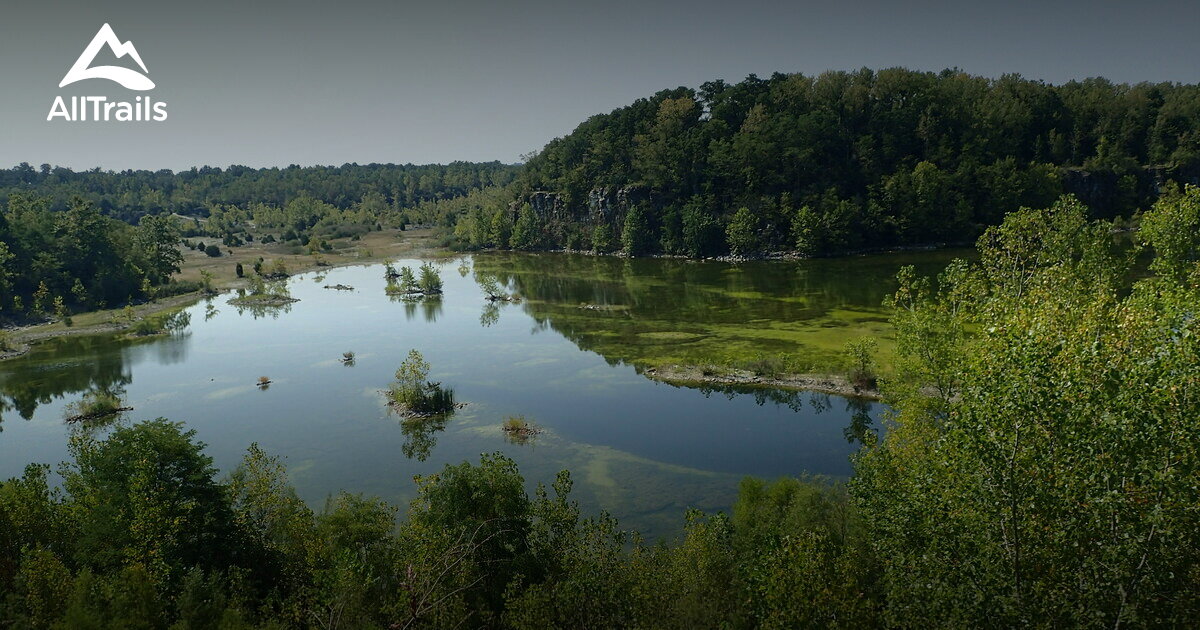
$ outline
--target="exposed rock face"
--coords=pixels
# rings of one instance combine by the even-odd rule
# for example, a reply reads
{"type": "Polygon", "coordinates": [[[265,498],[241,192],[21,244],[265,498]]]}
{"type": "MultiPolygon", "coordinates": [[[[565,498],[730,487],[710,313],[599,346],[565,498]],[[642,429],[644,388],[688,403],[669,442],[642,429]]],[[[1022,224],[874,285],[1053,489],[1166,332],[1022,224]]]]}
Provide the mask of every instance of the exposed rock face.
{"type": "Polygon", "coordinates": [[[1111,212],[1112,201],[1118,193],[1118,178],[1112,172],[1095,172],[1072,168],[1063,170],[1063,186],[1064,192],[1074,195],[1092,211],[1093,215],[1102,216],[1108,216],[1111,212]]]}
{"type": "MultiPolygon", "coordinates": [[[[527,200],[536,216],[546,225],[561,225],[571,223],[580,223],[594,225],[605,223],[615,226],[621,225],[625,215],[633,205],[648,202],[652,199],[648,190],[640,187],[606,187],[594,188],[588,192],[586,206],[569,208],[559,193],[544,191],[531,192],[527,200]]],[[[519,207],[520,201],[513,204],[514,214],[519,207]]]]}
{"type": "MultiPolygon", "coordinates": [[[[534,214],[544,223],[566,221],[570,220],[566,213],[566,207],[560,194],[546,191],[532,192],[527,202],[532,206],[534,214]]],[[[519,200],[516,207],[519,208],[519,200]]]]}
{"type": "Polygon", "coordinates": [[[633,205],[642,204],[651,201],[651,195],[646,188],[628,186],[619,188],[593,188],[588,195],[588,213],[593,224],[608,223],[615,226],[622,225],[626,214],[633,205]]]}
{"type": "Polygon", "coordinates": [[[1162,194],[1164,185],[1169,181],[1173,181],[1181,185],[1188,184],[1200,186],[1200,170],[1196,169],[1186,169],[1157,166],[1147,167],[1146,170],[1154,186],[1153,191],[1155,195],[1162,194]]]}
{"type": "Polygon", "coordinates": [[[1093,216],[1108,218],[1114,216],[1119,202],[1135,201],[1139,207],[1148,206],[1162,193],[1166,184],[1171,181],[1181,184],[1200,185],[1200,172],[1196,169],[1185,169],[1162,166],[1150,166],[1135,172],[1132,187],[1115,173],[1071,168],[1063,169],[1063,188],[1065,193],[1073,194],[1089,207],[1093,216]]]}

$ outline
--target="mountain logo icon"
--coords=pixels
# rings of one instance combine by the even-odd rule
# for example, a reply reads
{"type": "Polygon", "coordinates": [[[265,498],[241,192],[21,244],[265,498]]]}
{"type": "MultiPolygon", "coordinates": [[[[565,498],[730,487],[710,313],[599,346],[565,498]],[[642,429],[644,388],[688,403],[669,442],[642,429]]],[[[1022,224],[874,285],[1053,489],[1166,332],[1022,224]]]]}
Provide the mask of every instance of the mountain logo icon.
{"type": "Polygon", "coordinates": [[[156,86],[147,76],[132,69],[118,66],[89,66],[103,47],[107,45],[117,58],[129,55],[141,68],[144,73],[148,71],[131,40],[122,44],[109,24],[105,23],[100,29],[59,84],[60,88],[87,79],[107,79],[115,82],[130,90],[144,91],[152,89],[156,86]]]}

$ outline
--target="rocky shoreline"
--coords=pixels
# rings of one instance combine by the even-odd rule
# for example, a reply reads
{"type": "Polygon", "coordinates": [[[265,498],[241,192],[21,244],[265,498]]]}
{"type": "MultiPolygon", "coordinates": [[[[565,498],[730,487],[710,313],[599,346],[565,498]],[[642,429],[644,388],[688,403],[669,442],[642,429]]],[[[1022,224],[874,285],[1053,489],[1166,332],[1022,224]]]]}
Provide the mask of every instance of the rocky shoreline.
{"type": "Polygon", "coordinates": [[[691,386],[701,385],[758,387],[804,391],[809,391],[875,400],[881,400],[882,396],[878,389],[857,387],[843,376],[824,374],[797,374],[774,377],[757,375],[747,370],[714,369],[697,366],[682,366],[672,365],[642,370],[643,375],[651,379],[671,384],[691,386]]]}

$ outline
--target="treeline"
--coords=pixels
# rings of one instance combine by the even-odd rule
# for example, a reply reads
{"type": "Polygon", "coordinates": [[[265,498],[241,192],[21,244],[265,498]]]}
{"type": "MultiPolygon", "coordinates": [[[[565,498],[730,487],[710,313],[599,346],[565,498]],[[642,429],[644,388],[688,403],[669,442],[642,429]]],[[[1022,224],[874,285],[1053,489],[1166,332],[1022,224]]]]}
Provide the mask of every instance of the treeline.
{"type": "Polygon", "coordinates": [[[994,80],[953,71],[865,70],[828,73],[814,77],[797,74],[750,77],[736,85],[714,80],[699,87],[665,90],[607,114],[594,116],[529,160],[511,191],[518,213],[499,206],[466,219],[472,224],[458,233],[460,247],[565,248],[700,256],[790,251],[816,255],[881,247],[970,241],[1019,207],[1044,207],[1063,193],[1074,193],[1090,207],[1092,217],[1127,217],[1151,204],[1165,180],[1196,183],[1200,176],[1200,86],[1168,83],[1128,85],[1096,79],[1053,85],[1009,75],[994,80]],[[523,234],[505,232],[523,223],[523,234]]]}
{"type": "Polygon", "coordinates": [[[136,227],[104,215],[91,203],[79,198],[73,199],[64,211],[51,211],[47,199],[20,194],[10,197],[0,213],[0,315],[39,319],[51,317],[68,320],[71,312],[117,306],[141,298],[156,297],[197,290],[199,285],[172,282],[171,275],[179,271],[183,256],[179,250],[180,231],[176,221],[167,216],[144,215],[136,227]]]}
{"type": "Polygon", "coordinates": [[[194,168],[184,171],[103,171],[99,169],[78,172],[45,164],[37,168],[25,163],[0,172],[0,203],[16,193],[32,193],[48,198],[51,210],[65,210],[74,197],[89,201],[105,214],[134,224],[144,214],[178,213],[204,215],[212,205],[246,206],[251,203],[281,206],[296,197],[307,196],[343,210],[369,196],[379,197],[391,208],[403,209],[422,202],[463,196],[476,189],[506,185],[514,180],[518,167],[497,162],[483,163],[455,162],[447,165],[402,165],[382,164],[272,168],[257,169],[243,166],[194,168]]]}
{"type": "Polygon", "coordinates": [[[846,486],[805,480],[745,481],[730,515],[688,513],[682,538],[669,544],[647,544],[605,515],[586,519],[571,499],[568,473],[529,496],[514,462],[497,453],[417,479],[418,495],[399,524],[396,507],[360,495],[338,494],[317,512],[298,500],[280,463],[252,445],[241,466],[221,481],[193,434],[165,420],[118,427],[100,441],[84,428],[71,439],[73,463],[63,466],[60,491],[39,465],[0,485],[0,617],[12,627],[230,628],[269,627],[745,628],[1186,627],[1200,615],[1200,396],[1200,188],[1170,191],[1142,219],[1138,245],[1150,254],[1150,276],[1129,284],[1134,252],[1113,245],[1110,222],[1089,219],[1083,205],[1067,196],[1048,209],[1018,211],[980,237],[978,263],[953,262],[933,284],[905,268],[892,298],[899,356],[894,377],[883,385],[895,412],[886,435],[863,434],[854,476],[846,486]]]}
{"type": "Polygon", "coordinates": [[[291,253],[332,251],[334,239],[358,240],[368,232],[417,224],[452,226],[464,203],[493,198],[515,177],[516,167],[499,164],[454,163],[446,166],[381,165],[272,169],[204,168],[175,173],[169,171],[77,172],[45,165],[38,171],[26,164],[0,172],[0,320],[54,317],[65,320],[70,313],[114,306],[136,300],[199,289],[199,285],[170,281],[182,261],[177,245],[204,249],[211,257],[259,238],[264,244],[279,243],[280,252],[291,253]]]}

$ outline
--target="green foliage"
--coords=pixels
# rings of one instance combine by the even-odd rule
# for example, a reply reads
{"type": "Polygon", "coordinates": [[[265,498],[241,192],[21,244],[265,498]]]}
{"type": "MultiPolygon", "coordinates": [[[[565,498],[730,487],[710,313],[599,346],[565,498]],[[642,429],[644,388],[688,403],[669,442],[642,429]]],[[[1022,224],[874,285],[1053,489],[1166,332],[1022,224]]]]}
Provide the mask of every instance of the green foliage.
{"type": "Polygon", "coordinates": [[[503,208],[497,208],[492,215],[489,226],[488,239],[491,244],[499,248],[505,248],[509,247],[513,229],[512,221],[509,212],[503,208]]]}
{"type": "Polygon", "coordinates": [[[395,374],[396,381],[387,392],[391,402],[406,413],[419,415],[440,414],[448,413],[454,409],[454,394],[452,389],[444,388],[438,383],[428,381],[430,366],[417,349],[412,349],[395,374]]]}
{"type": "Polygon", "coordinates": [[[808,256],[905,245],[968,242],[1021,206],[1044,208],[1064,193],[1078,194],[1098,217],[1129,216],[1157,196],[1157,180],[1189,181],[1200,163],[1197,86],[1164,83],[1118,84],[1099,78],[1053,85],[1012,75],[991,79],[951,70],[935,73],[893,68],[865,69],[812,76],[778,73],[762,78],[751,75],[736,85],[714,80],[698,87],[664,90],[582,123],[572,133],[552,141],[528,161],[507,194],[514,203],[531,200],[568,210],[566,214],[547,213],[541,247],[563,247],[579,228],[587,226],[599,200],[619,211],[637,207],[646,215],[650,242],[693,257],[723,254],[726,243],[738,255],[795,248],[808,256]],[[698,196],[704,196],[704,212],[683,209],[698,196]],[[680,244],[684,231],[691,231],[690,243],[680,244]],[[752,217],[737,216],[746,207],[752,217]]]}
{"type": "Polygon", "coordinates": [[[63,321],[65,325],[69,326],[73,325],[70,318],[70,313],[66,306],[65,302],[62,296],[55,296],[53,303],[53,311],[55,319],[63,321]]]}
{"type": "Polygon", "coordinates": [[[526,539],[529,529],[529,500],[525,493],[524,482],[513,461],[500,453],[482,456],[478,467],[465,462],[459,465],[448,465],[439,473],[417,479],[420,492],[408,517],[414,530],[421,532],[437,532],[466,544],[463,561],[477,577],[478,584],[466,587],[464,596],[478,614],[493,615],[501,612],[506,585],[520,572],[528,552],[526,539]]]}
{"type": "Polygon", "coordinates": [[[91,390],[84,394],[81,400],[67,405],[64,409],[64,414],[66,418],[79,417],[89,418],[104,416],[118,412],[123,407],[122,392],[103,388],[91,390]]]}
{"type": "Polygon", "coordinates": [[[200,270],[201,282],[201,286],[204,292],[209,293],[215,292],[213,281],[214,276],[209,270],[200,270]]]}
{"type": "Polygon", "coordinates": [[[541,237],[539,223],[531,205],[526,202],[520,209],[512,230],[510,242],[513,249],[524,250],[531,250],[540,247],[541,237]]]}
{"type": "Polygon", "coordinates": [[[758,218],[746,207],[741,207],[732,217],[726,229],[726,237],[729,248],[732,253],[739,256],[746,256],[755,253],[761,241],[758,235],[758,218]]]}
{"type": "Polygon", "coordinates": [[[681,212],[677,206],[673,205],[667,207],[663,212],[661,219],[661,235],[659,239],[659,246],[664,253],[678,255],[685,253],[682,218],[681,212]]]}
{"type": "Polygon", "coordinates": [[[74,435],[70,447],[75,464],[63,470],[64,486],[72,498],[71,510],[79,529],[76,554],[83,563],[102,571],[112,571],[131,563],[141,564],[159,587],[176,585],[190,567],[223,568],[229,565],[238,549],[233,543],[232,514],[224,500],[223,490],[213,479],[216,472],[209,457],[202,454],[203,444],[195,441],[193,431],[183,431],[180,425],[161,419],[127,428],[117,427],[105,441],[97,441],[85,434],[74,435]]]}
{"type": "Polygon", "coordinates": [[[1155,255],[1151,267],[1154,272],[1179,283],[1195,270],[1196,262],[1200,260],[1200,188],[1189,185],[1182,191],[1172,190],[1156,203],[1153,209],[1142,216],[1138,233],[1141,243],[1153,249],[1155,255]]]}
{"type": "Polygon", "coordinates": [[[175,173],[168,171],[79,171],[46,165],[39,169],[26,163],[0,171],[0,199],[29,192],[45,197],[51,210],[62,211],[76,194],[98,207],[109,208],[112,217],[136,225],[140,216],[167,216],[173,213],[210,218],[202,227],[211,227],[213,237],[239,233],[246,217],[237,214],[250,212],[261,228],[309,229],[319,223],[328,209],[362,217],[349,217],[353,221],[374,226],[381,220],[390,225],[393,221],[392,212],[409,207],[421,213],[436,200],[465,197],[470,191],[504,186],[514,180],[518,167],[497,162],[481,163],[456,162],[445,165],[401,165],[381,164],[251,169],[242,165],[225,168],[203,167],[175,173]]]}
{"type": "Polygon", "coordinates": [[[443,282],[437,269],[430,263],[426,262],[420,266],[419,271],[418,288],[427,296],[439,294],[442,292],[443,282]]]}
{"type": "Polygon", "coordinates": [[[158,215],[145,215],[141,219],[135,231],[135,241],[147,273],[147,278],[154,284],[161,284],[167,282],[172,274],[179,272],[184,257],[178,249],[181,231],[173,217],[158,215]]]}
{"type": "Polygon", "coordinates": [[[591,238],[593,250],[598,253],[610,253],[616,248],[616,241],[612,226],[606,222],[601,222],[593,226],[592,231],[591,238]]]}
{"type": "Polygon", "coordinates": [[[73,579],[70,570],[57,555],[45,549],[32,549],[22,554],[20,566],[15,582],[15,590],[22,602],[23,610],[12,611],[23,618],[31,628],[50,628],[53,622],[66,612],[67,599],[73,590],[73,579]]]}
{"type": "Polygon", "coordinates": [[[701,198],[693,198],[684,205],[682,213],[682,236],[685,253],[692,257],[702,257],[715,255],[720,253],[724,241],[719,223],[709,210],[705,201],[701,198]]]}
{"type": "Polygon", "coordinates": [[[37,291],[33,294],[33,312],[40,315],[45,315],[49,306],[51,296],[48,288],[44,281],[39,283],[37,291]]]}
{"type": "MultiPolygon", "coordinates": [[[[382,500],[336,493],[318,514],[296,496],[281,462],[252,445],[241,465],[223,482],[193,433],[163,419],[114,429],[105,439],[86,431],[74,432],[60,490],[40,465],[0,485],[0,617],[15,627],[654,627],[1185,627],[1200,614],[1200,535],[1195,506],[1200,505],[1200,401],[1195,394],[1200,381],[1200,266],[1194,254],[1194,234],[1172,235],[1164,227],[1193,225],[1199,192],[1168,194],[1146,217],[1152,274],[1132,280],[1130,253],[1114,248],[1108,222],[1089,220],[1083,205],[1068,196],[1047,209],[1017,211],[979,238],[979,262],[954,261],[933,283],[906,267],[891,298],[899,358],[884,389],[893,412],[887,430],[855,456],[855,476],[845,485],[817,479],[744,480],[731,515],[689,512],[679,541],[648,545],[604,514],[583,518],[566,472],[530,497],[514,461],[498,453],[418,478],[418,495],[402,522],[382,500]]],[[[429,389],[429,364],[414,350],[396,373],[396,389],[429,389]]],[[[857,369],[866,371],[874,355],[866,341],[850,348],[857,369]]],[[[443,425],[423,424],[426,440],[443,425]]]]}
{"type": "MultiPolygon", "coordinates": [[[[15,276],[15,270],[8,267],[16,256],[12,253],[10,248],[4,241],[0,240],[0,295],[10,295],[12,291],[12,281],[15,276]]],[[[0,301],[0,310],[5,307],[4,301],[0,301]]]]}
{"type": "Polygon", "coordinates": [[[875,369],[876,365],[874,354],[878,346],[877,340],[872,337],[863,337],[846,342],[844,350],[850,364],[850,380],[856,387],[865,388],[870,388],[875,385],[876,377],[875,369]]]}
{"type": "MultiPolygon", "coordinates": [[[[884,615],[896,625],[946,625],[1164,626],[1196,613],[1198,602],[1193,595],[1200,556],[1200,537],[1186,506],[1200,501],[1193,480],[1200,466],[1195,430],[1197,400],[1182,393],[1200,377],[1194,305],[1200,301],[1196,286],[1171,272],[1126,286],[1127,256],[1113,251],[1108,223],[1087,221],[1083,206],[1066,198],[1048,210],[1021,210],[981,237],[979,265],[954,264],[944,275],[937,295],[904,277],[896,300],[903,354],[912,356],[910,375],[929,375],[938,387],[902,387],[895,393],[896,422],[883,441],[860,459],[853,487],[886,588],[884,615]],[[918,351],[920,338],[936,337],[942,330],[946,341],[918,351]]],[[[1180,204],[1166,199],[1156,211],[1183,211],[1180,204]]]]}
{"type": "Polygon", "coordinates": [[[416,278],[410,267],[405,266],[400,269],[398,276],[399,278],[399,286],[401,291],[405,293],[410,293],[415,292],[418,288],[416,278]]]}

